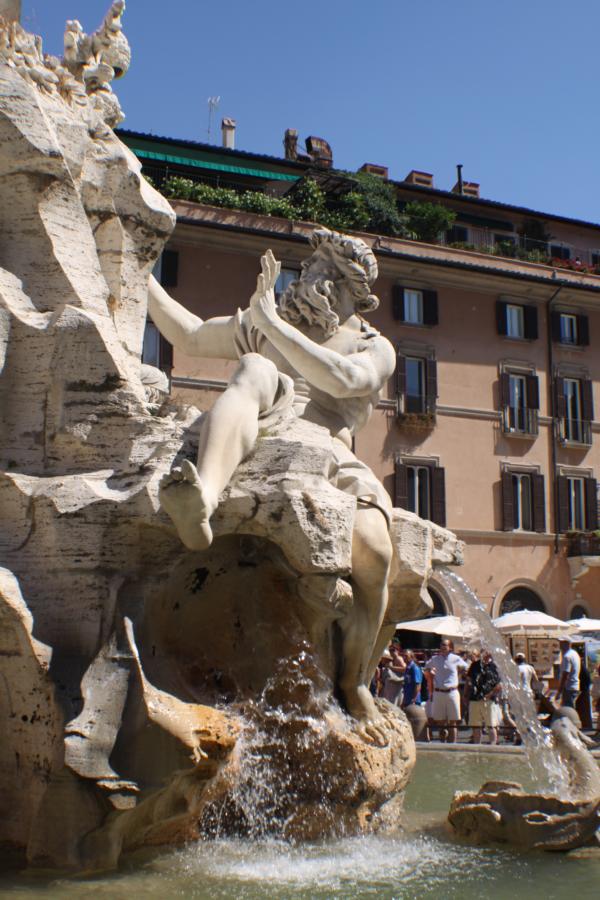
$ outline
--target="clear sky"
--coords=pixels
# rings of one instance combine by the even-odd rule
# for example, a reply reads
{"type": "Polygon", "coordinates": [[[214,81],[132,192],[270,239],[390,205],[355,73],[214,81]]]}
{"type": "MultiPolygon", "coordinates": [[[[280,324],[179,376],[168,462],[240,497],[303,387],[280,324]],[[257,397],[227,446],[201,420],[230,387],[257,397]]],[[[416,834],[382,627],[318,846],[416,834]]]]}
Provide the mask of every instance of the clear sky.
{"type": "MultiPolygon", "coordinates": [[[[237,119],[237,148],[280,156],[285,128],[296,127],[302,140],[311,133],[329,140],[337,167],[355,170],[365,161],[389,166],[390,178],[403,179],[412,168],[433,172],[436,187],[449,190],[455,182],[456,164],[462,162],[464,179],[480,182],[483,197],[600,223],[600,52],[600,1],[596,0],[436,0],[328,0],[298,3],[270,0],[128,0],[123,25],[133,50],[132,67],[115,88],[127,117],[123,127],[159,135],[207,141],[208,96],[221,96],[211,141],[219,144],[221,116],[237,119]]],[[[78,18],[87,32],[97,28],[109,6],[109,0],[23,0],[23,25],[43,37],[46,51],[60,53],[65,19],[78,18]]]]}

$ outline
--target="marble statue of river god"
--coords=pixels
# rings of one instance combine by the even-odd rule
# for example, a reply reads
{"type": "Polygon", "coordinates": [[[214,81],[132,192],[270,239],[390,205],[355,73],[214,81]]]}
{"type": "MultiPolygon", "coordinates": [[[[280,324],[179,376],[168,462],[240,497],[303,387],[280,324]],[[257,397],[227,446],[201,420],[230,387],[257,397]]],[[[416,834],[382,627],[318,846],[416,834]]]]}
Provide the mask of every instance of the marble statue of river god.
{"type": "Polygon", "coordinates": [[[272,305],[277,263],[267,254],[249,309],[229,319],[200,323],[171,301],[149,277],[176,221],[168,202],[142,177],[139,162],[112,131],[123,117],[111,84],[129,67],[130,51],[121,26],[123,0],[115,0],[99,30],[88,35],[77,20],[67,22],[63,58],[46,55],[39,39],[13,20],[0,20],[0,691],[0,843],[22,864],[84,868],[115,865],[123,852],[219,834],[273,833],[298,838],[396,828],[416,749],[404,714],[382,701],[373,704],[365,689],[375,657],[398,621],[427,611],[426,583],[433,565],[458,563],[461,549],[453,534],[390,505],[380,485],[348,450],[350,434],[364,423],[394,363],[390,346],[357,315],[373,306],[374,255],[362,241],[314,229],[313,254],[278,312],[272,305]],[[241,360],[231,385],[208,414],[176,405],[157,389],[161,374],[140,362],[148,300],[156,322],[176,344],[241,360]]]}

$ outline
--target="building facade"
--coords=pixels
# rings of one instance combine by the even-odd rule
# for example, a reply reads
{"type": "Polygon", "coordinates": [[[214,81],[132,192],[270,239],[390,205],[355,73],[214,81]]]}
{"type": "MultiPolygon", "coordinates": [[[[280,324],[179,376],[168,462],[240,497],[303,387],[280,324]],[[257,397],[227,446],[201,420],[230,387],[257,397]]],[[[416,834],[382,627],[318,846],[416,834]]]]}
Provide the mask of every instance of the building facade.
{"type": "MultiPolygon", "coordinates": [[[[368,426],[355,437],[356,454],[373,469],[397,504],[454,530],[466,542],[465,565],[461,574],[493,616],[517,608],[542,609],[561,618],[600,615],[600,549],[596,479],[600,476],[600,353],[600,226],[480,199],[477,185],[459,180],[453,192],[435,190],[430,175],[413,171],[395,186],[399,204],[424,199],[445,205],[457,214],[453,226],[434,243],[368,233],[359,235],[375,249],[380,272],[375,288],[381,304],[369,320],[392,341],[397,351],[398,368],[368,426]]],[[[307,242],[315,224],[173,199],[178,224],[162,260],[160,278],[173,297],[203,318],[231,313],[247,304],[254,287],[260,256],[269,246],[283,265],[282,282],[294,278],[308,250],[307,242]]],[[[335,178],[327,162],[269,157],[122,132],[124,138],[156,178],[162,164],[181,174],[221,179],[256,190],[275,187],[279,191],[316,171],[317,179],[335,178]]],[[[146,359],[170,370],[173,395],[207,409],[232,372],[233,363],[189,358],[161,341],[150,323],[146,337],[146,359]]],[[[454,612],[452,592],[443,577],[433,577],[431,588],[438,611],[454,612]]]]}

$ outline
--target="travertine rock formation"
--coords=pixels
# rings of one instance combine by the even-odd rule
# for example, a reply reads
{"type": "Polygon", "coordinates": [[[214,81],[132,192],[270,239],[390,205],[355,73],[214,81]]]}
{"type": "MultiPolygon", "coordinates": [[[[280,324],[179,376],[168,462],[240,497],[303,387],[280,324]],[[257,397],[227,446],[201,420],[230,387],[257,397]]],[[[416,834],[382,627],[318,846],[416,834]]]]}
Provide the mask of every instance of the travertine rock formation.
{"type": "MultiPolygon", "coordinates": [[[[213,546],[202,552],[187,551],[159,506],[158,484],[175,461],[195,457],[199,411],[172,407],[160,391],[161,375],[140,365],[149,274],[175,222],[169,205],[140,175],[139,163],[111,131],[121,114],[109,81],[128,67],[129,51],[119,25],[123,3],[116,2],[96,35],[87,36],[76,21],[68,23],[63,61],[43,55],[41,42],[14,23],[0,25],[0,565],[0,725],[0,842],[30,864],[77,867],[114,865],[123,849],[178,841],[213,830],[218,810],[232,832],[250,827],[240,799],[249,776],[242,751],[251,734],[267,748],[279,723],[272,771],[333,769],[318,798],[310,778],[300,779],[293,815],[275,798],[273,821],[282,833],[301,835],[334,830],[333,820],[351,831],[385,826],[397,809],[415,756],[410,730],[402,713],[383,709],[384,747],[366,741],[334,702],[336,621],[352,601],[350,547],[356,500],[329,484],[333,442],[327,430],[294,418],[261,435],[255,452],[239,467],[215,514],[213,546]],[[305,653],[312,660],[309,675],[273,683],[272,677],[305,653]],[[312,709],[314,685],[320,685],[318,709],[312,709]]],[[[460,549],[450,533],[395,510],[391,532],[397,549],[387,624],[418,614],[430,566],[456,561],[460,549]]]]}
{"type": "Polygon", "coordinates": [[[455,794],[449,814],[449,821],[459,835],[479,843],[494,842],[511,844],[517,847],[565,851],[590,844],[596,846],[600,837],[600,773],[594,759],[579,739],[577,728],[565,717],[553,722],[552,729],[556,751],[569,776],[569,783],[562,797],[546,793],[527,793],[518,783],[504,782],[487,782],[477,793],[459,792],[455,794]]]}

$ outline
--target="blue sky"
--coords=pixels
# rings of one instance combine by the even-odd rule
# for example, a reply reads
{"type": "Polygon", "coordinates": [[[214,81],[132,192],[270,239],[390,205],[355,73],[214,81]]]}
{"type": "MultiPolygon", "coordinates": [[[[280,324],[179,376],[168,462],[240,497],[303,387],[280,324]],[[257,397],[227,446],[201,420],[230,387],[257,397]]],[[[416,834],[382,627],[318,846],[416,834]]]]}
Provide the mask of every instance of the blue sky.
{"type": "MultiPolygon", "coordinates": [[[[600,78],[600,3],[596,0],[501,0],[325,0],[292,4],[267,0],[128,0],[123,23],[133,51],[131,70],[115,87],[127,117],[123,127],[174,137],[207,141],[208,96],[221,95],[211,140],[219,143],[221,116],[237,119],[237,148],[280,156],[285,128],[296,127],[302,140],[311,134],[326,138],[332,146],[335,166],[354,170],[366,161],[389,166],[391,178],[402,179],[413,168],[433,172],[436,187],[449,190],[455,182],[456,164],[462,162],[464,179],[481,182],[481,196],[600,223],[600,121],[598,97],[600,78]]],[[[42,36],[47,52],[60,52],[65,19],[78,17],[86,31],[95,30],[108,8],[110,0],[23,0],[23,25],[42,36]]]]}

